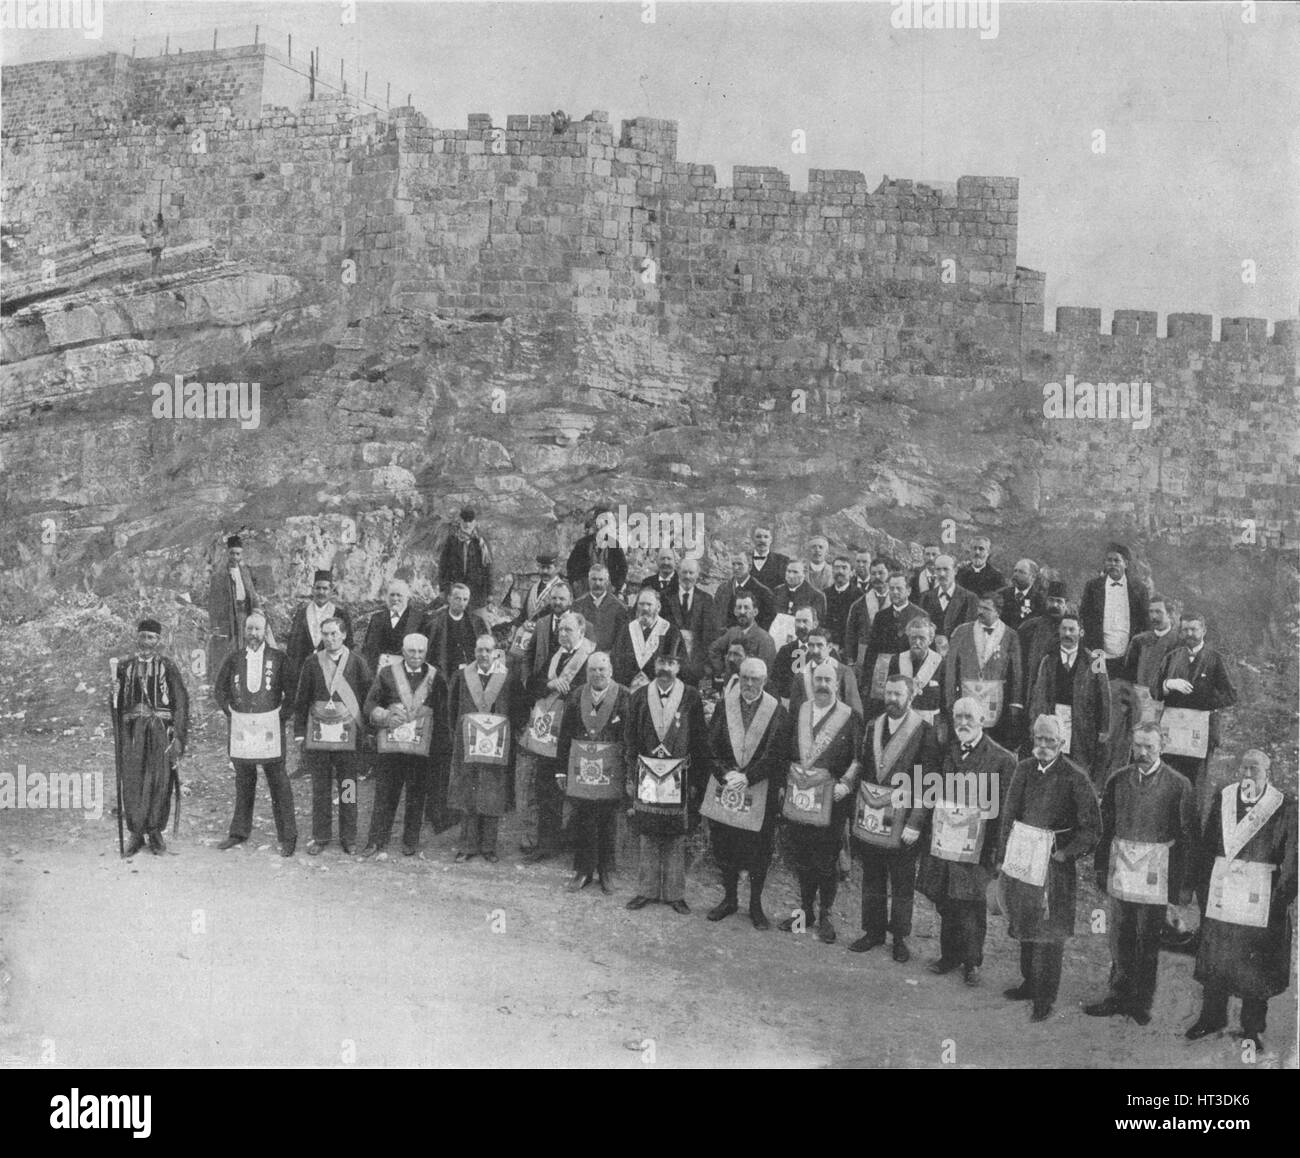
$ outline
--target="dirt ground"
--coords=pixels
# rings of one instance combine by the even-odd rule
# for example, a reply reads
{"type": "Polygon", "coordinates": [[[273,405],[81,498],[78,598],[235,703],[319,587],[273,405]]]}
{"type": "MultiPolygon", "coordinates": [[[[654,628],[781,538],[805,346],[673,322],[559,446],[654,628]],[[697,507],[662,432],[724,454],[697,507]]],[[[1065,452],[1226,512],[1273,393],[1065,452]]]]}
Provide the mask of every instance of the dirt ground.
{"type": "MultiPolygon", "coordinates": [[[[0,767],[34,772],[104,770],[105,808],[100,820],[67,810],[0,810],[0,1064],[65,1067],[354,1066],[635,1067],[642,1066],[1244,1068],[1235,1040],[1224,1035],[1191,1045],[1180,1037],[1199,1006],[1190,957],[1164,954],[1152,1024],[1085,1018],[1079,1006],[1103,993],[1109,958],[1105,936],[1084,930],[1069,944],[1058,1010],[1046,1024],[1029,1024],[1025,1005],[1004,1000],[1001,989],[1018,981],[1017,950],[1000,918],[991,917],[982,988],[968,990],[957,975],[934,977],[924,967],[937,953],[937,922],[930,904],[918,895],[911,963],[898,965],[884,948],[856,956],[845,947],[858,933],[858,873],[836,901],[839,944],[827,947],[811,936],[755,931],[743,913],[715,925],[703,916],[721,895],[714,869],[695,863],[688,879],[689,917],[659,905],[628,913],[632,862],[624,843],[618,893],[565,893],[568,863],[519,864],[517,825],[503,825],[500,864],[452,864],[455,831],[437,836],[426,826],[420,856],[361,862],[332,846],[319,858],[305,855],[310,805],[307,779],[293,780],[301,840],[292,860],[277,855],[265,781],[259,783],[254,837],[241,849],[219,852],[232,807],[233,783],[211,716],[201,712],[193,752],[184,763],[183,824],[167,855],[117,856],[110,742],[90,720],[65,735],[0,734],[0,767]]],[[[1263,1067],[1295,1066],[1295,988],[1271,1003],[1263,1067]]],[[[797,895],[787,872],[776,871],[766,891],[766,908],[774,920],[790,911],[797,895]]],[[[1088,884],[1081,890],[1079,929],[1086,930],[1098,896],[1088,884]]],[[[361,832],[368,822],[373,784],[361,784],[361,832]]]]}

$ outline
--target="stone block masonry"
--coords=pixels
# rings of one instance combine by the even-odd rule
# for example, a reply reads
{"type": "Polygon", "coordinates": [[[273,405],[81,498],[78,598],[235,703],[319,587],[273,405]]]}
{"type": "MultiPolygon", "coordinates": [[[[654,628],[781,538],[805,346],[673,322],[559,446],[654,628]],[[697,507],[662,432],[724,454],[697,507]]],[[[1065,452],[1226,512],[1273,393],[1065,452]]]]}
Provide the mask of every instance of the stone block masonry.
{"type": "MultiPolygon", "coordinates": [[[[579,521],[582,505],[615,494],[637,508],[675,496],[732,539],[756,511],[789,519],[789,532],[888,523],[893,534],[932,535],[941,517],[1031,541],[1046,528],[1095,525],[1152,537],[1190,527],[1255,525],[1263,544],[1297,544],[1297,323],[1225,317],[1170,312],[1162,338],[1155,310],[1118,309],[1106,334],[1098,307],[1064,305],[1044,330],[1044,273],[1017,266],[1018,184],[1011,176],[962,176],[950,185],[885,179],[871,189],[863,172],[811,168],[805,193],[777,168],[740,165],[722,186],[713,166],[679,158],[676,122],[639,117],[612,126],[607,115],[469,114],[465,128],[435,128],[414,108],[364,113],[353,99],[306,100],[306,78],[270,47],[250,47],[138,60],[116,55],[3,70],[3,189],[6,388],[0,416],[35,449],[34,407],[123,388],[109,349],[73,351],[69,307],[86,344],[98,333],[172,373],[203,373],[203,381],[255,380],[247,361],[274,358],[278,383],[264,376],[264,425],[243,439],[224,434],[203,451],[258,519],[291,518],[331,487],[359,510],[405,510],[417,540],[446,503],[472,497],[527,558],[542,528],[579,521]],[[185,321],[123,328],[106,280],[103,299],[73,300],[94,268],[83,247],[113,237],[160,250],[162,283],[128,291],[150,318],[166,319],[162,300],[193,285],[262,286],[262,297],[199,341],[177,336],[209,315],[174,310],[185,321]],[[1150,426],[1086,416],[1054,421],[1042,409],[1045,384],[1150,384],[1150,426]],[[263,488],[269,446],[285,483],[279,497],[235,484],[240,463],[255,459],[263,488]],[[177,255],[201,251],[218,264],[187,281],[177,255]],[[312,431],[314,459],[296,443],[312,431]]],[[[63,480],[102,476],[79,447],[104,448],[91,436],[59,448],[60,476],[42,477],[21,510],[33,519],[58,499],[63,480]]],[[[137,435],[120,425],[138,463],[184,430],[137,435]]],[[[162,485],[145,471],[137,498],[143,504],[162,485]]],[[[119,278],[143,277],[135,249],[119,278]]]]}

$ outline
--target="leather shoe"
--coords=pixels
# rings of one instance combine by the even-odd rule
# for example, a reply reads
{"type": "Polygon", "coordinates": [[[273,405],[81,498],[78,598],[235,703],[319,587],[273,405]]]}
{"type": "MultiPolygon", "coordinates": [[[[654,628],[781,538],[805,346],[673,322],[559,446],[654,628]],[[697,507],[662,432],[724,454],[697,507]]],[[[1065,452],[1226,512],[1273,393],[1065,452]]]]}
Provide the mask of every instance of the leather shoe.
{"type": "Polygon", "coordinates": [[[124,855],[129,858],[137,854],[145,846],[145,840],[143,835],[133,833],[125,848],[124,855]]]}
{"type": "Polygon", "coordinates": [[[155,831],[149,833],[147,841],[149,849],[154,855],[160,855],[166,852],[167,846],[161,832],[155,831]]]}
{"type": "Polygon", "coordinates": [[[1005,989],[1003,995],[1008,999],[1013,1001],[1032,1000],[1032,993],[1027,985],[1023,983],[1017,986],[1005,989]]]}
{"type": "Polygon", "coordinates": [[[220,851],[228,850],[244,843],[244,838],[229,836],[216,846],[220,851]]]}
{"type": "Polygon", "coordinates": [[[475,858],[478,854],[474,852],[457,851],[454,856],[454,863],[465,863],[475,858]]]}
{"type": "Polygon", "coordinates": [[[955,970],[960,966],[960,962],[947,960],[940,958],[928,964],[927,967],[928,971],[937,975],[945,975],[955,970]]]}
{"type": "Polygon", "coordinates": [[[672,901],[671,906],[676,913],[683,915],[688,915],[691,911],[687,902],[683,899],[672,901]]]}
{"type": "Polygon", "coordinates": [[[362,859],[370,858],[376,855],[379,851],[379,849],[376,845],[368,844],[363,849],[360,855],[362,859]]]}
{"type": "Polygon", "coordinates": [[[979,966],[968,965],[963,968],[963,982],[969,987],[978,987],[982,981],[981,970],[979,966]]]}
{"type": "Polygon", "coordinates": [[[898,963],[907,963],[911,957],[911,952],[904,939],[896,937],[893,943],[892,953],[894,961],[898,963]]]}
{"type": "Polygon", "coordinates": [[[849,951],[856,953],[864,953],[884,944],[884,938],[866,934],[864,934],[849,945],[849,951]]]}
{"type": "Polygon", "coordinates": [[[1199,1019],[1185,1032],[1185,1039],[1192,1041],[1199,1040],[1211,1034],[1219,1032],[1226,1028],[1226,1021],[1218,1024],[1203,1021],[1199,1019]]]}
{"type": "Polygon", "coordinates": [[[285,842],[279,846],[280,856],[288,858],[294,855],[296,847],[296,840],[285,842]]]}
{"type": "Polygon", "coordinates": [[[611,895],[614,890],[614,885],[612,875],[601,873],[598,878],[599,886],[603,895],[611,895]]]}
{"type": "Polygon", "coordinates": [[[408,857],[413,856],[418,852],[418,846],[403,844],[403,855],[408,857]]]}
{"type": "Polygon", "coordinates": [[[817,927],[817,935],[819,940],[827,944],[832,944],[836,942],[837,938],[837,933],[834,924],[829,916],[822,916],[818,922],[817,927]]]}
{"type": "Polygon", "coordinates": [[[1095,1017],[1105,1017],[1124,1012],[1123,1004],[1113,996],[1109,996],[1101,1001],[1083,1006],[1084,1015],[1095,1017]]]}
{"type": "Polygon", "coordinates": [[[641,909],[650,903],[650,898],[638,895],[627,902],[625,907],[630,910],[637,910],[641,909]]]}
{"type": "Polygon", "coordinates": [[[494,864],[500,860],[498,855],[495,851],[481,853],[485,863],[494,864]]]}
{"type": "Polygon", "coordinates": [[[325,846],[321,843],[313,839],[309,841],[306,847],[306,851],[309,856],[317,856],[321,854],[325,846]]]}
{"type": "Polygon", "coordinates": [[[551,859],[557,854],[552,850],[539,848],[535,848],[524,856],[525,862],[531,864],[539,864],[551,859]]]}
{"type": "Polygon", "coordinates": [[[351,843],[340,841],[340,845],[342,852],[346,855],[352,855],[354,851],[353,845],[351,843]]]}
{"type": "Polygon", "coordinates": [[[1149,1011],[1139,1010],[1131,1007],[1127,1012],[1130,1017],[1140,1026],[1145,1026],[1151,1022],[1151,1016],[1149,1011]]]}
{"type": "Polygon", "coordinates": [[[712,922],[720,921],[738,911],[738,905],[736,901],[730,898],[726,898],[706,914],[706,919],[712,922]]]}
{"type": "Polygon", "coordinates": [[[1051,1005],[1042,1006],[1034,1003],[1029,1021],[1036,1023],[1046,1021],[1051,1017],[1053,1010],[1051,1005]]]}
{"type": "Polygon", "coordinates": [[[592,883],[592,876],[585,876],[579,873],[575,873],[565,886],[566,892],[575,893],[580,891],[592,883]]]}
{"type": "Polygon", "coordinates": [[[765,931],[771,929],[771,923],[761,906],[757,906],[751,905],[750,912],[751,921],[755,929],[765,931]]]}

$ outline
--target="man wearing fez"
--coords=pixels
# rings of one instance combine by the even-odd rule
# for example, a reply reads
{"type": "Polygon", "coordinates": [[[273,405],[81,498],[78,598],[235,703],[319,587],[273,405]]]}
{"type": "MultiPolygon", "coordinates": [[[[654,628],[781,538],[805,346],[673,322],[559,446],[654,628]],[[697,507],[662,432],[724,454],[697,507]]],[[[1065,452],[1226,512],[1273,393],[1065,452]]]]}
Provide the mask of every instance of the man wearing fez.
{"type": "Polygon", "coordinates": [[[538,579],[528,587],[518,615],[515,621],[515,627],[538,618],[550,609],[550,592],[560,580],[558,573],[557,556],[554,551],[541,551],[536,554],[535,559],[538,569],[538,579]]]}
{"type": "MultiPolygon", "coordinates": [[[[638,892],[625,906],[635,911],[656,900],[668,903],[679,915],[691,912],[685,898],[685,845],[692,818],[697,812],[713,763],[700,693],[678,679],[681,643],[678,637],[664,637],[654,657],[655,679],[631,694],[624,740],[638,841],[638,892]]],[[[641,599],[654,593],[642,590],[641,599]]]]}
{"type": "Polygon", "coordinates": [[[179,666],[160,652],[162,628],[158,620],[147,617],[138,623],[136,653],[114,664],[114,697],[121,770],[123,815],[131,836],[125,855],[134,856],[146,842],[155,856],[167,850],[162,834],[169,816],[173,786],[178,783],[178,768],[185,749],[189,719],[188,695],[179,666]]]}
{"type": "Polygon", "coordinates": [[[905,939],[911,934],[919,840],[927,817],[923,788],[929,776],[938,773],[943,753],[932,726],[911,708],[915,685],[909,676],[898,674],[887,677],[884,689],[885,710],[866,727],[856,768],[847,782],[855,795],[850,821],[853,849],[862,865],[861,927],[864,934],[848,947],[857,954],[884,944],[887,931],[892,937],[893,960],[906,964],[911,955],[905,939]]]}
{"type": "Polygon", "coordinates": [[[588,533],[578,540],[567,559],[566,576],[572,588],[579,596],[589,589],[589,573],[592,567],[598,565],[606,568],[609,588],[615,596],[620,594],[627,580],[628,566],[625,552],[617,543],[617,519],[608,505],[596,506],[592,519],[588,523],[588,533]]]}
{"type": "Polygon", "coordinates": [[[777,649],[771,637],[756,621],[757,605],[753,596],[747,589],[737,592],[733,607],[736,625],[728,628],[712,642],[709,648],[709,666],[716,676],[724,674],[727,655],[732,645],[739,644],[745,652],[763,660],[769,673],[775,664],[777,649]]]}
{"type": "Polygon", "coordinates": [[[646,685],[656,675],[659,652],[667,650],[677,657],[681,633],[660,613],[661,601],[657,591],[647,587],[638,591],[635,607],[635,616],[617,636],[611,654],[615,681],[633,693],[646,685]]]}
{"type": "Polygon", "coordinates": [[[1028,704],[1043,656],[1058,649],[1060,639],[1059,625],[1068,603],[1068,587],[1062,580],[1051,580],[1045,586],[1045,608],[1043,613],[1024,622],[1017,630],[1023,657],[1022,670],[1026,684],[1019,693],[1022,703],[1028,704]]]}
{"type": "Polygon", "coordinates": [[[476,609],[485,605],[491,597],[492,581],[492,555],[488,543],[477,527],[475,510],[467,506],[459,511],[459,520],[448,535],[441,552],[438,573],[439,585],[444,593],[448,593],[454,583],[464,583],[470,590],[470,609],[476,609]]]}
{"type": "Polygon", "coordinates": [[[510,810],[513,782],[513,762],[515,755],[510,736],[510,703],[512,691],[505,663],[495,662],[496,644],[493,635],[484,632],[475,641],[475,660],[452,675],[449,694],[449,722],[452,738],[449,803],[463,815],[455,862],[465,862],[479,855],[490,864],[498,861],[497,841],[500,818],[510,810]]]}
{"type": "Polygon", "coordinates": [[[373,682],[363,707],[364,716],[378,730],[376,768],[376,789],[368,837],[362,856],[367,858],[384,852],[389,841],[400,797],[405,790],[403,837],[403,855],[412,856],[417,852],[430,776],[430,751],[446,750],[439,737],[447,723],[447,684],[441,675],[426,662],[427,637],[417,632],[408,635],[403,642],[402,663],[385,665],[373,682]]]}
{"type": "Polygon", "coordinates": [[[603,894],[613,893],[617,812],[625,792],[627,769],[624,746],[630,699],[627,690],[613,682],[610,655],[597,650],[587,661],[586,682],[572,689],[566,699],[557,743],[556,778],[573,809],[574,873],[566,888],[572,893],[587,887],[595,874],[603,894]]]}
{"type": "Polygon", "coordinates": [[[362,769],[361,740],[365,727],[362,708],[371,686],[371,676],[364,659],[346,645],[344,623],[340,617],[329,617],[319,624],[322,647],[309,655],[298,679],[293,727],[312,786],[312,835],[307,847],[308,855],[319,855],[332,839],[332,794],[337,785],[339,802],[339,841],[344,854],[351,855],[357,839],[357,787],[362,769]]]}
{"type": "Polygon", "coordinates": [[[1088,1016],[1128,1015],[1140,1025],[1148,1024],[1156,987],[1160,946],[1167,906],[1191,898],[1185,880],[1197,838],[1197,817],[1194,790],[1186,778],[1161,759],[1161,732],[1158,724],[1138,724],[1133,733],[1134,762],[1111,775],[1101,797],[1101,835],[1093,858],[1098,888],[1109,894],[1114,964],[1108,997],[1083,1008],[1088,1016]]]}
{"type": "Polygon", "coordinates": [[[286,644],[287,666],[287,686],[296,691],[300,675],[309,656],[323,649],[322,625],[327,619],[336,618],[343,628],[343,646],[348,649],[354,648],[351,620],[345,608],[333,599],[333,574],[328,570],[316,570],[314,574],[311,598],[295,610],[286,644]]]}
{"type": "Polygon", "coordinates": [[[1024,683],[1019,640],[1000,618],[1001,596],[996,590],[978,597],[976,622],[958,625],[953,632],[945,662],[945,701],[952,704],[960,696],[974,696],[986,705],[985,729],[993,740],[1009,750],[1016,748],[1023,734],[1024,701],[1021,694],[1024,683]]]}
{"type": "Polygon", "coordinates": [[[1001,798],[1008,788],[1016,763],[1014,756],[993,741],[982,729],[983,705],[972,697],[961,697],[952,707],[952,736],[944,751],[942,768],[943,798],[935,802],[928,819],[928,842],[924,833],[916,887],[935,904],[940,918],[940,957],[928,966],[930,972],[942,975],[961,968],[966,986],[979,986],[987,926],[987,889],[995,871],[1001,798]]]}
{"type": "Polygon", "coordinates": [[[837,937],[831,914],[839,883],[838,860],[846,821],[850,811],[850,773],[856,771],[862,731],[861,718],[836,696],[841,674],[836,666],[825,662],[813,670],[813,698],[802,703],[797,717],[791,718],[785,754],[788,764],[783,812],[786,822],[783,838],[786,858],[797,879],[800,893],[800,911],[780,922],[783,931],[800,931],[816,917],[818,939],[830,945],[837,937]]]}
{"type": "Polygon", "coordinates": [[[260,609],[249,613],[244,623],[245,645],[238,651],[232,651],[223,663],[213,688],[218,706],[231,723],[231,760],[236,776],[235,809],[227,838],[217,846],[224,851],[246,841],[251,834],[259,762],[263,769],[270,794],[281,856],[291,857],[296,849],[297,829],[291,785],[285,769],[283,746],[283,721],[293,713],[294,696],[285,683],[287,659],[285,653],[266,644],[266,619],[260,609]],[[261,722],[244,718],[262,716],[261,722]],[[259,744],[263,750],[254,755],[259,744]]]}
{"type": "Polygon", "coordinates": [[[999,861],[1011,937],[1020,942],[1021,984],[1005,991],[1008,999],[1031,1001],[1031,1021],[1045,1021],[1050,1015],[1059,990],[1065,941],[1074,934],[1077,880],[1075,863],[1095,849],[1102,823],[1095,793],[1088,775],[1061,752],[1063,732],[1056,715],[1037,715],[1031,727],[1032,756],[1018,763],[1005,799],[999,834],[999,861]]]}
{"type": "Polygon", "coordinates": [[[1001,618],[1012,631],[1017,631],[1022,624],[1044,612],[1046,608],[1046,596],[1038,580],[1039,568],[1033,560],[1025,558],[1017,561],[1012,572],[1012,582],[1000,589],[1002,600],[1001,618]]]}
{"type": "Polygon", "coordinates": [[[256,589],[250,568],[243,560],[244,547],[240,536],[232,535],[226,539],[226,560],[215,566],[210,580],[208,606],[211,635],[208,660],[208,672],[217,672],[229,651],[244,647],[244,625],[248,615],[254,610],[262,607],[263,602],[256,589]]]}
{"type": "Polygon", "coordinates": [[[368,669],[374,676],[387,665],[401,662],[404,637],[420,629],[423,613],[410,600],[410,586],[404,579],[390,579],[385,586],[385,608],[375,611],[368,619],[362,651],[368,669]]]}
{"type": "Polygon", "coordinates": [[[709,725],[709,740],[717,771],[707,790],[735,794],[749,790],[762,797],[764,809],[761,825],[756,832],[712,817],[709,823],[711,846],[722,876],[725,898],[706,915],[710,921],[719,921],[737,912],[739,876],[742,871],[749,874],[749,915],[754,928],[767,931],[771,926],[762,906],[762,893],[771,859],[781,790],[784,783],[788,717],[774,696],[763,690],[767,676],[766,665],[754,657],[742,660],[737,683],[725,691],[720,710],[715,711],[709,725]]]}
{"type": "Polygon", "coordinates": [[[1285,992],[1290,982],[1292,929],[1289,910],[1297,895],[1297,813],[1295,800],[1270,783],[1270,757],[1257,748],[1243,754],[1239,781],[1228,784],[1214,797],[1199,846],[1194,875],[1203,914],[1194,976],[1204,987],[1200,1014],[1185,1035],[1194,1041],[1226,1027],[1229,995],[1241,997],[1241,1033],[1261,1050],[1269,998],[1285,992]]]}
{"type": "Polygon", "coordinates": [[[587,574],[586,592],[574,602],[573,609],[582,615],[587,624],[587,634],[597,650],[608,653],[612,647],[618,635],[626,626],[632,614],[626,604],[611,591],[611,578],[607,565],[598,563],[592,565],[587,574]]]}
{"type": "Polygon", "coordinates": [[[1090,656],[1081,645],[1082,633],[1077,613],[1067,607],[1058,624],[1058,649],[1044,656],[1032,681],[1029,699],[1030,714],[1034,719],[1043,714],[1056,715],[1062,722],[1062,751],[1087,772],[1099,790],[1107,778],[1108,732],[1114,721],[1110,713],[1112,703],[1105,666],[1095,652],[1090,656]]]}
{"type": "Polygon", "coordinates": [[[1165,757],[1167,763],[1185,775],[1199,791],[1211,758],[1218,746],[1220,727],[1219,711],[1237,704],[1237,693],[1223,657],[1217,650],[1206,645],[1206,621],[1202,614],[1193,612],[1184,615],[1181,622],[1181,643],[1166,655],[1151,686],[1152,696],[1163,702],[1166,715],[1172,709],[1185,709],[1204,714],[1206,735],[1204,755],[1170,754],[1165,757]]]}

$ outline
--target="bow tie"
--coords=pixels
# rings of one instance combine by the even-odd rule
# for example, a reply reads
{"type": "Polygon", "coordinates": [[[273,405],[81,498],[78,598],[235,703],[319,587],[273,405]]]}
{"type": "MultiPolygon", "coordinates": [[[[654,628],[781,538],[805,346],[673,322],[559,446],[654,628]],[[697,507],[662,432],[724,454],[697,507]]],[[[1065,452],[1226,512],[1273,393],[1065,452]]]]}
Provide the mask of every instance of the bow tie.
{"type": "Polygon", "coordinates": [[[973,750],[976,745],[973,743],[968,744],[964,743],[961,746],[962,755],[967,755],[973,750]]]}
{"type": "Polygon", "coordinates": [[[1047,766],[1040,765],[1038,767],[1038,772],[1043,775],[1047,770],[1047,766]]]}
{"type": "Polygon", "coordinates": [[[994,633],[996,627],[988,626],[984,626],[983,629],[986,633],[990,635],[994,633]]]}
{"type": "Polygon", "coordinates": [[[1122,582],[1113,580],[1109,582],[1109,586],[1118,588],[1123,586],[1122,582]]]}

